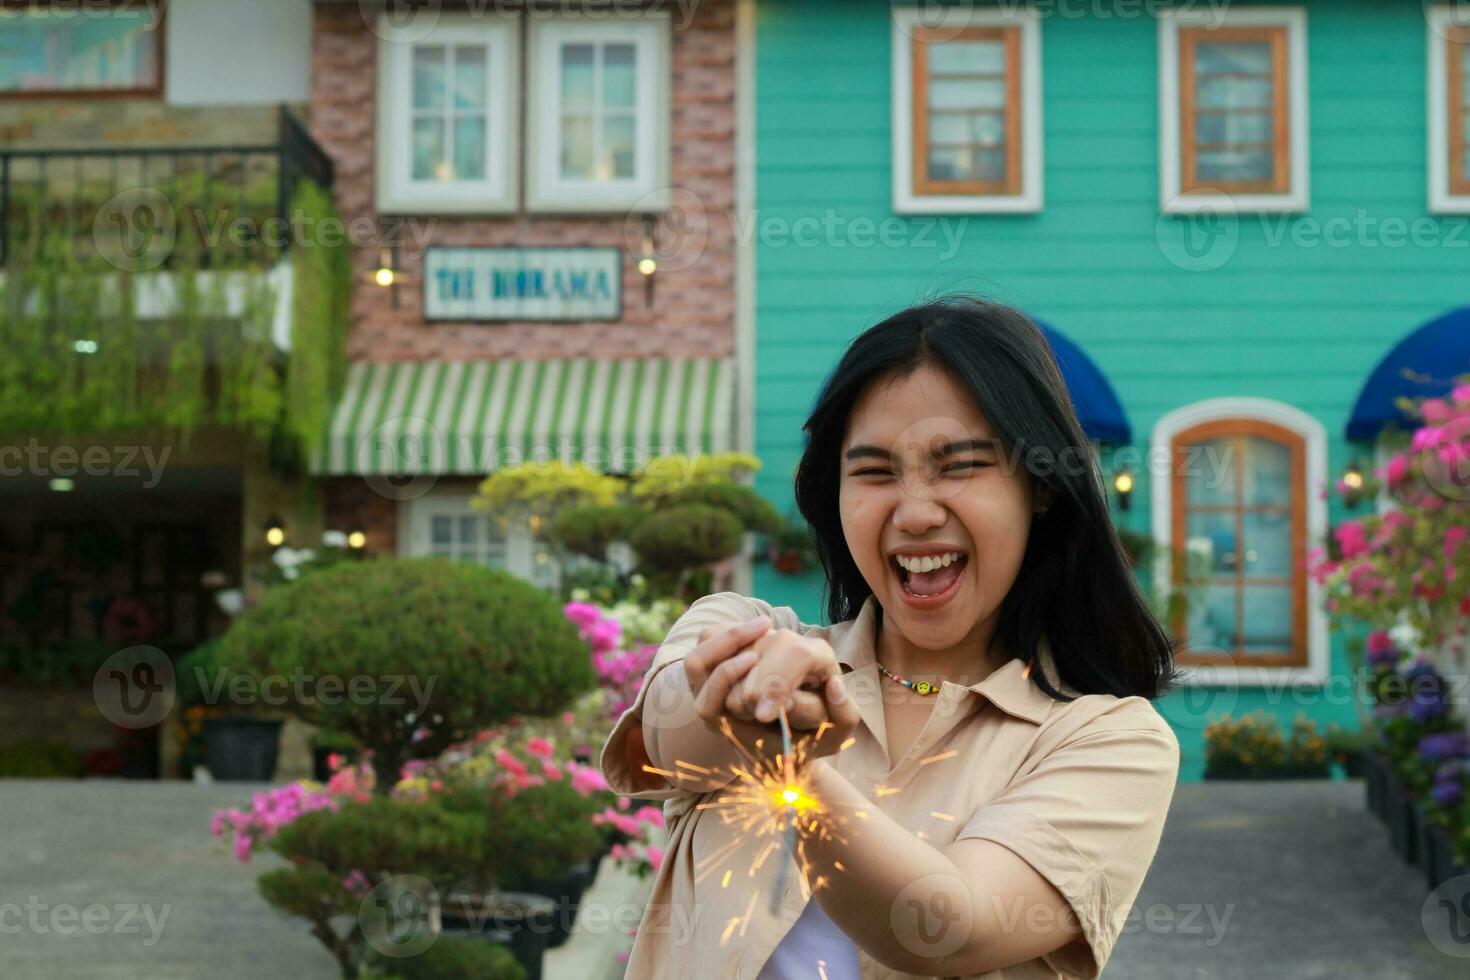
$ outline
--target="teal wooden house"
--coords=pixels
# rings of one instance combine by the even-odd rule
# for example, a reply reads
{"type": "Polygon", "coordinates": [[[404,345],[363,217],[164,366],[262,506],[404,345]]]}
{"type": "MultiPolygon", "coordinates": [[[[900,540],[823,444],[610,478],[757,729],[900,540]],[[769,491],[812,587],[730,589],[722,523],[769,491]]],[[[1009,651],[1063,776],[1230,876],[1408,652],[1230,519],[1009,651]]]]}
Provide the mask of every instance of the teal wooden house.
{"type": "MultiPolygon", "coordinates": [[[[1189,612],[1174,624],[1193,682],[1158,703],[1181,737],[1187,780],[1203,771],[1203,729],[1212,718],[1264,708],[1288,725],[1296,714],[1357,727],[1346,644],[1332,634],[1302,560],[1350,510],[1329,488],[1355,467],[1366,472],[1404,429],[1394,398],[1440,395],[1470,364],[1470,8],[1356,0],[1261,4],[1116,2],[957,4],[762,0],[755,4],[747,72],[755,210],[749,415],[753,449],[766,463],[757,486],[776,503],[789,505],[805,416],[823,379],[850,338],[891,312],[934,293],[970,289],[1024,309],[1046,327],[1113,492],[1115,521],[1122,530],[1188,556],[1189,612]]],[[[791,575],[757,564],[754,593],[821,622],[819,573],[791,575]]],[[[1138,573],[1163,594],[1184,576],[1166,560],[1141,563],[1138,573]]]]}

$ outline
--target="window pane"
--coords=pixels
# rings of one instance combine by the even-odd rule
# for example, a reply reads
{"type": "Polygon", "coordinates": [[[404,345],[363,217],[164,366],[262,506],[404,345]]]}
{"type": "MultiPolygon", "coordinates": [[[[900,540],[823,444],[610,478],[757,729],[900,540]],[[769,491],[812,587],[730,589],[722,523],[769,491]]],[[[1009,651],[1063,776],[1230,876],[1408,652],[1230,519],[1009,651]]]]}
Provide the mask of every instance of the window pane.
{"type": "Polygon", "coordinates": [[[990,150],[968,147],[957,147],[931,146],[928,151],[928,174],[931,179],[942,181],[1003,181],[1005,177],[1005,150],[990,150]]]}
{"type": "Polygon", "coordinates": [[[930,109],[979,108],[1004,108],[1006,103],[1006,86],[1003,80],[976,79],[946,80],[936,78],[929,81],[927,88],[927,104],[930,109]]]}
{"type": "Polygon", "coordinates": [[[1290,506],[1292,500],[1291,452],[1289,447],[1273,440],[1253,436],[1243,439],[1244,491],[1245,502],[1250,505],[1290,506]]]}
{"type": "Polygon", "coordinates": [[[603,105],[609,107],[630,107],[635,105],[636,93],[635,48],[631,43],[606,44],[603,49],[603,105]]]}
{"type": "Polygon", "coordinates": [[[1200,43],[1195,46],[1196,74],[1229,73],[1245,73],[1270,76],[1272,72],[1271,45],[1265,42],[1246,42],[1242,43],[1200,43]]]}
{"type": "Polygon", "coordinates": [[[445,129],[443,120],[438,118],[422,118],[414,120],[413,133],[413,180],[441,180],[449,178],[445,165],[445,129]]]}
{"type": "Polygon", "coordinates": [[[1005,70],[1005,44],[1000,40],[977,41],[957,41],[930,42],[926,49],[930,73],[988,73],[1003,74],[1005,70]]]}
{"type": "Polygon", "coordinates": [[[604,148],[604,159],[601,177],[606,176],[616,179],[625,179],[634,177],[635,121],[631,114],[607,116],[604,120],[603,126],[604,148]]]}
{"type": "Polygon", "coordinates": [[[1218,576],[1232,576],[1236,574],[1237,551],[1235,537],[1235,511],[1217,512],[1190,512],[1187,517],[1187,548],[1191,558],[1190,571],[1196,574],[1208,574],[1218,576]]]}
{"type": "Polygon", "coordinates": [[[57,91],[91,89],[126,89],[153,86],[157,80],[157,49],[161,32],[150,28],[151,14],[137,3],[133,9],[89,10],[87,17],[72,11],[33,9],[7,11],[0,34],[0,91],[57,91]]]}
{"type": "Polygon", "coordinates": [[[1221,144],[1271,144],[1273,140],[1273,115],[1268,112],[1258,113],[1231,112],[1227,113],[1199,113],[1196,118],[1197,145],[1221,144]]]}
{"type": "Polygon", "coordinates": [[[1289,513],[1284,511],[1248,511],[1243,516],[1243,524],[1245,575],[1249,577],[1273,577],[1286,578],[1291,576],[1291,522],[1289,513]]]}
{"type": "Polygon", "coordinates": [[[561,174],[563,178],[588,179],[593,176],[593,118],[586,114],[574,114],[563,116],[561,138],[561,174]]]}
{"type": "Polygon", "coordinates": [[[455,49],[455,81],[454,100],[456,108],[484,108],[487,101],[486,63],[487,53],[486,48],[479,46],[460,46],[455,49]]]}
{"type": "Polygon", "coordinates": [[[1191,598],[1187,631],[1187,645],[1191,648],[1212,647],[1229,653],[1235,649],[1236,615],[1236,588],[1231,585],[1206,586],[1198,591],[1191,598]]]}
{"type": "Polygon", "coordinates": [[[471,516],[461,516],[459,520],[459,527],[460,543],[467,546],[474,546],[478,541],[478,530],[481,518],[471,516]]]}
{"type": "Polygon", "coordinates": [[[1182,449],[1183,460],[1177,464],[1179,470],[1174,476],[1186,482],[1186,499],[1189,505],[1214,505],[1233,504],[1235,500],[1234,469],[1238,462],[1234,440],[1228,437],[1203,440],[1182,449]]]}
{"type": "Polygon", "coordinates": [[[1270,181],[1274,174],[1274,154],[1272,149],[1263,148],[1258,150],[1221,150],[1199,151],[1196,156],[1196,176],[1201,181],[1270,181]]]}
{"type": "Polygon", "coordinates": [[[594,53],[592,44],[564,44],[561,49],[561,103],[564,108],[586,108],[594,105],[593,57],[594,53]]]}
{"type": "Polygon", "coordinates": [[[1245,653],[1285,653],[1292,647],[1292,607],[1290,586],[1262,586],[1244,588],[1244,612],[1243,647],[1245,653]]]}
{"type": "Polygon", "coordinates": [[[431,521],[431,543],[436,546],[451,544],[453,531],[451,518],[446,516],[434,516],[431,521]]]}
{"type": "Polygon", "coordinates": [[[461,179],[472,179],[479,180],[485,178],[486,151],[486,124],[483,116],[463,116],[456,120],[454,140],[456,178],[461,179]]]}
{"type": "Polygon", "coordinates": [[[445,67],[446,55],[445,48],[441,46],[421,46],[415,48],[413,60],[413,107],[420,109],[442,108],[445,104],[445,67]]]}
{"type": "Polygon", "coordinates": [[[1268,79],[1225,77],[1200,77],[1196,86],[1196,107],[1207,109],[1226,109],[1241,108],[1262,109],[1269,108],[1273,101],[1273,83],[1268,79]]]}
{"type": "Polygon", "coordinates": [[[1003,146],[1005,138],[1005,122],[1003,114],[986,112],[968,113],[945,112],[931,114],[929,118],[929,138],[932,143],[975,143],[990,146],[1003,146]]]}

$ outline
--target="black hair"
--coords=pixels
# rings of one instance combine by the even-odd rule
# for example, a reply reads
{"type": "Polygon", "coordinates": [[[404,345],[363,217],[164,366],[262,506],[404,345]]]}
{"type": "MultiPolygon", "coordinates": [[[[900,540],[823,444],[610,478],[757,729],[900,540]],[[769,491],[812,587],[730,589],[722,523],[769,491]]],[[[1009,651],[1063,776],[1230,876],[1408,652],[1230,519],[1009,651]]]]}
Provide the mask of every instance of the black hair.
{"type": "MultiPolygon", "coordinates": [[[[1044,636],[1061,682],[1081,692],[1157,698],[1179,679],[1173,664],[1173,641],[1150,608],[1131,571],[1108,511],[1102,476],[1091,444],[1081,426],[1051,349],[1041,329],[1020,311],[968,294],[951,294],[902,310],[863,332],[851,343],[826,381],[803,429],[807,442],[794,479],[797,507],[810,526],[825,575],[825,602],[831,623],[854,619],[871,592],[846,543],[838,506],[841,471],[840,454],[854,404],[872,382],[891,376],[902,377],[927,364],[943,369],[972,396],[989,421],[1007,459],[1020,459],[1033,479],[1051,488],[1051,503],[1045,513],[1034,517],[1021,567],[1000,609],[996,640],[1026,663],[1033,664],[1044,636]]],[[[1042,670],[1028,674],[1052,699],[1070,700],[1052,686],[1042,670]]]]}

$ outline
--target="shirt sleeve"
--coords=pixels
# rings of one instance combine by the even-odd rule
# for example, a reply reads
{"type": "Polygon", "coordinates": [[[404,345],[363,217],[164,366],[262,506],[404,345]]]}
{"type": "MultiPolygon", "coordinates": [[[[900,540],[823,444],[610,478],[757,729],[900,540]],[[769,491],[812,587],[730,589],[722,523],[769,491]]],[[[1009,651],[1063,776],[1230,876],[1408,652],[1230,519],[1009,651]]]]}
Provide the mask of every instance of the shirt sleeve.
{"type": "Polygon", "coordinates": [[[643,765],[651,765],[643,739],[642,722],[644,706],[649,689],[659,673],[688,655],[698,643],[700,634],[706,627],[735,625],[761,615],[768,616],[777,627],[796,629],[798,624],[794,610],[788,607],[775,608],[765,601],[733,592],[722,592],[698,598],[676,621],[654,657],[632,704],[622,713],[604,744],[600,756],[600,767],[609,787],[618,794],[638,799],[683,803],[674,810],[684,809],[701,794],[671,784],[665,779],[643,772],[643,765]],[[637,788],[653,779],[659,779],[665,784],[657,788],[637,788]]]}
{"type": "Polygon", "coordinates": [[[957,836],[997,841],[1028,862],[1066,897],[1083,930],[1082,938],[1041,958],[1063,975],[1085,979],[1098,977],[1109,957],[1156,852],[1177,780],[1180,753],[1177,738],[1162,718],[1157,728],[1085,731],[1070,738],[1016,778],[997,799],[979,808],[957,836]]]}

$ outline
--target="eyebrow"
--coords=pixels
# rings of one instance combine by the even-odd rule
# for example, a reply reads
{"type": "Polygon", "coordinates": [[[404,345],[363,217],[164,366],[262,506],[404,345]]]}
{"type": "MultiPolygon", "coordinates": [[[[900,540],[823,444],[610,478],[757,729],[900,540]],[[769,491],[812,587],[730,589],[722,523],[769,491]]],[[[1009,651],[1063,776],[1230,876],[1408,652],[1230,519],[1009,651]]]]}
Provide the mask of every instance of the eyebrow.
{"type": "MultiPolygon", "coordinates": [[[[966,451],[995,451],[998,447],[995,439],[967,439],[943,444],[934,455],[939,458],[966,451]]],[[[844,456],[848,460],[867,458],[892,459],[893,455],[890,451],[873,445],[861,445],[850,448],[844,456]]]]}

